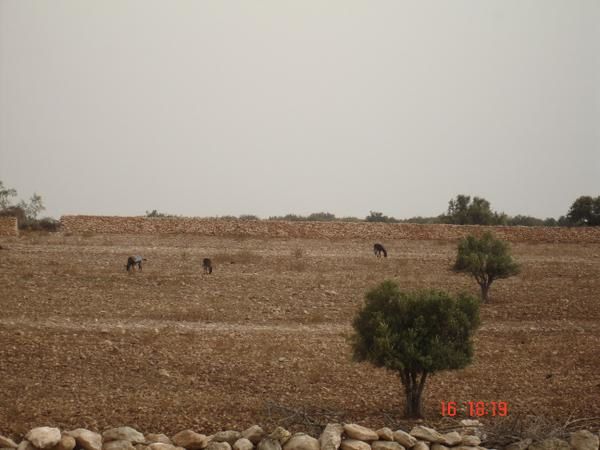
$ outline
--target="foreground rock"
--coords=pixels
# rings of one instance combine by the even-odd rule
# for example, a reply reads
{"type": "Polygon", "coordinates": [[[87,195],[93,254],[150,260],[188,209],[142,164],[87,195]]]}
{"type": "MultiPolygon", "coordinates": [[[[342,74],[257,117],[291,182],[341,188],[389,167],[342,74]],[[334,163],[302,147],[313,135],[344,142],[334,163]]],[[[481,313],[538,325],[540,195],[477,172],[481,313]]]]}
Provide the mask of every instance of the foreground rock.
{"type": "Polygon", "coordinates": [[[206,448],[208,444],[208,440],[206,435],[197,433],[192,430],[188,429],[180,432],[173,436],[171,440],[175,446],[182,447],[188,450],[200,450],[206,448]]]}
{"type": "Polygon", "coordinates": [[[573,450],[598,450],[600,446],[600,441],[599,436],[595,435],[587,430],[579,430],[579,431],[571,433],[570,438],[570,444],[573,450]]]}
{"type": "Polygon", "coordinates": [[[261,440],[257,446],[257,450],[282,450],[281,443],[276,439],[270,437],[266,437],[261,440]]]}
{"type": "Polygon", "coordinates": [[[170,438],[164,434],[159,434],[151,433],[147,435],[146,434],[145,438],[148,443],[148,444],[155,443],[172,444],[172,442],[170,438]]]}
{"type": "Polygon", "coordinates": [[[379,440],[386,441],[394,441],[393,432],[390,428],[386,427],[384,427],[377,430],[376,431],[377,435],[378,433],[379,440]]]}
{"type": "Polygon", "coordinates": [[[134,446],[131,441],[127,440],[111,440],[113,441],[104,442],[103,445],[103,450],[136,450],[134,446]]]}
{"type": "Polygon", "coordinates": [[[412,450],[429,450],[429,446],[426,442],[422,441],[418,441],[412,448],[412,450]]]}
{"type": "Polygon", "coordinates": [[[393,436],[394,440],[402,445],[407,448],[411,448],[412,447],[417,443],[417,439],[409,434],[402,430],[398,430],[394,432],[393,436]]]}
{"type": "Polygon", "coordinates": [[[148,450],[180,450],[184,448],[182,447],[178,447],[171,444],[159,443],[153,443],[148,446],[148,450]]]}
{"type": "Polygon", "coordinates": [[[372,450],[405,450],[405,447],[398,443],[393,441],[375,441],[371,443],[371,446],[372,450]]]}
{"type": "Polygon", "coordinates": [[[272,439],[273,439],[277,440],[281,445],[284,445],[291,437],[291,433],[287,430],[280,426],[279,426],[268,436],[272,439]]]}
{"type": "Polygon", "coordinates": [[[371,429],[357,424],[344,424],[344,431],[348,437],[354,440],[367,441],[365,442],[374,441],[380,439],[377,433],[371,429]]]}
{"type": "Polygon", "coordinates": [[[209,442],[206,448],[206,450],[232,450],[231,445],[227,442],[223,441],[223,442],[216,441],[213,441],[209,442]]]}
{"type": "Polygon", "coordinates": [[[254,446],[250,440],[245,438],[241,438],[236,441],[232,447],[233,450],[252,450],[254,446]]]}
{"type": "Polygon", "coordinates": [[[217,433],[213,435],[212,442],[226,442],[232,445],[239,439],[242,437],[241,433],[237,431],[230,430],[226,431],[217,432],[217,433]]]}
{"type": "Polygon", "coordinates": [[[61,433],[58,428],[48,427],[38,427],[31,430],[26,434],[25,439],[29,441],[32,445],[39,449],[44,449],[56,446],[60,441],[61,437],[61,433]]]}
{"type": "Polygon", "coordinates": [[[411,430],[410,435],[420,440],[436,443],[445,444],[446,442],[441,434],[435,430],[424,426],[418,425],[411,430]]]}
{"type": "Polygon", "coordinates": [[[22,440],[24,441],[20,442],[17,448],[17,450],[37,450],[29,441],[25,440],[22,440]]]}
{"type": "Polygon", "coordinates": [[[113,428],[106,431],[102,434],[103,442],[119,441],[118,440],[128,441],[134,444],[145,444],[146,442],[144,435],[131,427],[125,426],[123,427],[113,428]]]}
{"type": "Polygon", "coordinates": [[[66,432],[66,434],[72,436],[75,440],[77,445],[85,450],[102,450],[102,438],[100,434],[81,428],[80,428],[66,432]]]}
{"type": "Polygon", "coordinates": [[[456,432],[458,431],[452,431],[454,432],[447,433],[441,436],[444,440],[444,445],[451,446],[457,445],[461,443],[461,442],[464,443],[463,438],[460,433],[456,432]]]}
{"type": "Polygon", "coordinates": [[[283,447],[283,450],[320,450],[319,441],[313,437],[306,434],[301,433],[297,433],[292,436],[286,443],[283,447]]]}
{"type": "Polygon", "coordinates": [[[319,438],[320,450],[338,450],[341,444],[342,438],[341,438],[343,431],[343,425],[335,423],[337,424],[328,424],[323,431],[319,438]]]}
{"type": "Polygon", "coordinates": [[[465,446],[472,446],[476,447],[480,445],[481,444],[481,440],[478,436],[474,435],[464,435],[466,436],[462,436],[462,445],[465,446]]]}
{"type": "Polygon", "coordinates": [[[0,448],[17,448],[17,444],[11,439],[0,435],[0,448]]]}
{"type": "Polygon", "coordinates": [[[431,450],[448,450],[451,449],[447,446],[440,444],[439,444],[436,443],[431,446],[431,450]]]}
{"type": "Polygon", "coordinates": [[[367,443],[360,440],[352,439],[346,439],[341,442],[341,450],[371,450],[371,446],[367,443]]]}
{"type": "Polygon", "coordinates": [[[65,434],[62,434],[61,438],[58,444],[57,444],[49,450],[72,450],[76,447],[76,442],[74,438],[65,434]]]}
{"type": "Polygon", "coordinates": [[[264,436],[265,434],[263,428],[257,425],[254,425],[245,430],[241,433],[242,437],[250,441],[252,444],[257,445],[264,436]]]}

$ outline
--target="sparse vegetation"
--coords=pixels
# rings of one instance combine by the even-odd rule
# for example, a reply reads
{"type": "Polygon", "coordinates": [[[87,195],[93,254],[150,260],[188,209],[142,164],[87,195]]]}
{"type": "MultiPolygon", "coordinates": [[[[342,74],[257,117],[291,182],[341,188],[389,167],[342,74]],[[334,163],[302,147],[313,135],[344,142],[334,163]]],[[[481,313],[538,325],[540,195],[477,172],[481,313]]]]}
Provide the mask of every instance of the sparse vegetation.
{"type": "Polygon", "coordinates": [[[406,398],[405,415],[410,418],[422,417],[422,395],[428,376],[443,370],[451,370],[463,368],[470,364],[473,354],[472,334],[479,324],[478,302],[472,297],[462,294],[456,298],[442,291],[426,290],[411,292],[402,292],[394,282],[387,280],[366,294],[366,303],[353,322],[355,333],[352,340],[355,361],[367,361],[375,365],[397,372],[403,385],[406,398]]]}
{"type": "Polygon", "coordinates": [[[48,217],[38,220],[38,215],[45,210],[41,196],[35,193],[30,197],[29,202],[22,200],[14,206],[10,199],[17,196],[17,190],[5,187],[2,181],[0,181],[0,216],[12,216],[17,218],[18,225],[20,229],[55,231],[58,229],[58,221],[48,217]]]}
{"type": "Polygon", "coordinates": [[[271,216],[268,220],[293,221],[334,221],[338,220],[334,214],[327,212],[318,212],[316,213],[312,213],[307,216],[298,215],[294,214],[289,214],[282,216],[271,216]]]}
{"type": "Polygon", "coordinates": [[[498,279],[504,279],[516,275],[520,272],[519,266],[512,258],[509,251],[508,244],[501,240],[495,238],[491,233],[487,232],[480,238],[471,235],[459,241],[457,258],[453,267],[454,271],[465,273],[474,277],[481,289],[481,295],[482,301],[487,302],[490,287],[493,282],[498,279]]]}
{"type": "Polygon", "coordinates": [[[146,217],[151,218],[172,218],[177,217],[177,216],[160,212],[155,209],[151,211],[146,211],[146,217]]]}
{"type": "Polygon", "coordinates": [[[391,217],[384,215],[380,212],[370,211],[370,213],[365,219],[365,221],[370,222],[376,222],[395,223],[399,221],[393,217],[391,217]]]}

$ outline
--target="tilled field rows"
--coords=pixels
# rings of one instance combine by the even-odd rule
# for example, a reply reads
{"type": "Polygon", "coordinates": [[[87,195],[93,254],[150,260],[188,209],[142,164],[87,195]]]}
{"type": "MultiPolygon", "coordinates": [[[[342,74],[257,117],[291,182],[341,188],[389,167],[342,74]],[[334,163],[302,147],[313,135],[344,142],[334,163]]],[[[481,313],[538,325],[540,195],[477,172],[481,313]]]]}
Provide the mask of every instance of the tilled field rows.
{"type": "MultiPolygon", "coordinates": [[[[352,362],[348,340],[352,318],[368,288],[385,279],[394,279],[404,288],[435,287],[477,293],[474,282],[449,270],[456,244],[427,241],[386,241],[390,258],[377,260],[371,253],[372,242],[287,239],[228,239],[192,236],[27,236],[0,241],[0,281],[2,285],[0,322],[0,431],[19,434],[39,424],[73,428],[79,426],[98,428],[127,424],[146,432],[161,430],[172,434],[189,427],[199,430],[240,429],[255,423],[269,425],[283,419],[271,405],[282,405],[310,412],[313,416],[360,422],[375,427],[397,424],[403,406],[402,391],[397,377],[387,371],[352,362]],[[141,254],[148,259],[143,271],[127,275],[123,265],[128,254],[141,254]],[[210,256],[216,264],[213,276],[201,275],[201,258],[210,256]]],[[[426,411],[431,420],[438,420],[440,401],[499,400],[510,402],[512,414],[530,413],[556,417],[600,415],[600,305],[600,245],[513,244],[514,255],[523,265],[522,275],[493,285],[490,304],[482,308],[482,326],[476,337],[476,355],[473,365],[465,370],[433,376],[427,390],[426,411]]]]}

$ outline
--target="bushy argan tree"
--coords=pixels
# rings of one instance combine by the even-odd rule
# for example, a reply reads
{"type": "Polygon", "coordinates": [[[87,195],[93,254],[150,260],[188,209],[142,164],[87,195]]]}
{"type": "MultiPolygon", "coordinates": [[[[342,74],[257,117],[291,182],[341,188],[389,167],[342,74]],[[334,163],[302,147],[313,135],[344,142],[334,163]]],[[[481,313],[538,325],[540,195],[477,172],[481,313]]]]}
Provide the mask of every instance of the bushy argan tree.
{"type": "Polygon", "coordinates": [[[406,397],[405,413],[408,418],[422,417],[422,395],[428,376],[436,372],[464,368],[470,363],[473,355],[472,335],[479,323],[479,302],[474,298],[464,294],[454,297],[444,291],[426,290],[411,292],[402,292],[394,282],[387,280],[366,294],[366,302],[353,321],[354,333],[352,340],[354,359],[358,361],[367,361],[379,367],[383,367],[399,373],[406,397]]]}
{"type": "Polygon", "coordinates": [[[448,223],[462,225],[502,225],[506,223],[507,219],[505,214],[492,211],[490,202],[483,198],[476,196],[472,198],[465,195],[457,195],[456,198],[449,201],[447,213],[439,217],[439,221],[443,223],[448,223]]]}
{"type": "Polygon", "coordinates": [[[453,267],[454,271],[468,274],[474,277],[481,289],[481,297],[485,303],[488,299],[488,295],[491,284],[498,279],[502,279],[517,275],[520,271],[519,265],[515,262],[510,254],[507,243],[494,237],[491,233],[487,232],[480,238],[470,235],[460,240],[458,247],[457,258],[453,267]]]}
{"type": "Polygon", "coordinates": [[[600,196],[596,197],[586,196],[581,196],[576,199],[570,208],[566,218],[571,225],[580,226],[600,226],[600,196]]]}

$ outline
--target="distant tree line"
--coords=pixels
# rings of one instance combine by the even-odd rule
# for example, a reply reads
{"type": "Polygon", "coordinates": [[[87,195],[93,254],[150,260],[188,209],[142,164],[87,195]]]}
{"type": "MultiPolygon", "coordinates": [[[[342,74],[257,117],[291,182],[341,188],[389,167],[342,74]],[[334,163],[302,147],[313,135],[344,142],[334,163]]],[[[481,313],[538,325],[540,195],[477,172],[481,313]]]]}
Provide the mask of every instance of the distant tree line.
{"type": "MultiPolygon", "coordinates": [[[[431,217],[423,217],[419,216],[406,219],[398,219],[392,216],[388,216],[379,211],[370,211],[368,216],[363,219],[356,217],[337,217],[331,212],[317,212],[306,215],[290,214],[278,216],[271,216],[266,220],[289,221],[315,221],[364,222],[434,224],[480,225],[531,226],[600,226],[600,197],[581,196],[572,204],[567,214],[558,218],[548,218],[542,219],[525,215],[508,216],[507,214],[492,210],[490,202],[482,197],[464,195],[460,194],[449,201],[446,213],[431,217]]],[[[212,217],[216,219],[243,220],[261,220],[257,215],[244,214],[237,217],[231,215],[212,217]]],[[[160,213],[154,210],[146,213],[148,217],[177,217],[172,215],[160,213]]]]}
{"type": "MultiPolygon", "coordinates": [[[[266,220],[295,221],[318,221],[404,223],[431,224],[484,225],[531,226],[600,226],[600,197],[580,196],[573,203],[566,214],[557,219],[551,218],[542,219],[525,215],[508,216],[507,214],[492,210],[490,202],[481,197],[464,195],[460,194],[449,201],[446,213],[431,217],[423,217],[419,216],[406,219],[397,219],[377,211],[370,211],[368,216],[363,219],[356,217],[337,217],[331,212],[318,212],[307,215],[288,214],[281,216],[271,216],[266,220]]],[[[45,209],[41,196],[34,192],[28,202],[22,200],[17,203],[13,203],[13,199],[18,196],[16,190],[5,186],[0,179],[0,216],[16,216],[21,229],[37,229],[54,230],[58,229],[59,221],[49,217],[38,219],[39,214],[45,209]]],[[[261,220],[258,216],[250,214],[245,214],[238,216],[227,215],[212,218],[215,219],[244,220],[261,220]]],[[[146,212],[146,217],[153,218],[174,218],[179,216],[160,212],[155,209],[146,212]]]]}
{"type": "Polygon", "coordinates": [[[433,217],[414,217],[407,219],[398,219],[386,216],[379,212],[371,211],[365,220],[371,222],[406,223],[431,224],[483,225],[530,226],[600,226],[600,197],[582,196],[574,201],[566,215],[561,216],[557,219],[553,218],[542,219],[525,215],[512,216],[492,210],[490,202],[483,198],[476,196],[472,198],[466,195],[457,195],[454,199],[450,199],[446,213],[433,217]]]}

